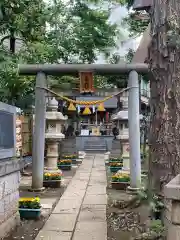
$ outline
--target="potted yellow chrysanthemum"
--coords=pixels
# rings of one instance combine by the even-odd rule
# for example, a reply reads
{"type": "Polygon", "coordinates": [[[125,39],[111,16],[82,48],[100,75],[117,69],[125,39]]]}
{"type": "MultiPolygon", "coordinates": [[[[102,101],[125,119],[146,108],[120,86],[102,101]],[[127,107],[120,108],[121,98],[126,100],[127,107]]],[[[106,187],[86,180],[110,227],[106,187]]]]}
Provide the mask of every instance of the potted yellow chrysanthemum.
{"type": "Polygon", "coordinates": [[[119,174],[119,172],[115,174],[112,177],[111,184],[112,188],[119,190],[125,190],[130,184],[130,174],[128,173],[120,172],[119,174]]]}
{"type": "Polygon", "coordinates": [[[59,169],[59,172],[48,172],[44,173],[44,177],[43,184],[44,187],[56,188],[60,188],[61,184],[62,177],[62,173],[59,169]]]}
{"type": "Polygon", "coordinates": [[[78,157],[77,154],[73,153],[75,154],[68,155],[64,155],[63,154],[62,159],[69,160],[73,161],[72,162],[72,164],[76,164],[78,162],[76,161],[78,157]]]}
{"type": "Polygon", "coordinates": [[[72,164],[72,160],[70,159],[61,159],[63,160],[59,160],[58,163],[58,168],[62,170],[71,170],[72,164]]]}
{"type": "Polygon", "coordinates": [[[19,210],[20,218],[23,219],[35,219],[39,217],[41,213],[41,208],[40,199],[37,197],[33,198],[20,198],[19,201],[19,210]]]}

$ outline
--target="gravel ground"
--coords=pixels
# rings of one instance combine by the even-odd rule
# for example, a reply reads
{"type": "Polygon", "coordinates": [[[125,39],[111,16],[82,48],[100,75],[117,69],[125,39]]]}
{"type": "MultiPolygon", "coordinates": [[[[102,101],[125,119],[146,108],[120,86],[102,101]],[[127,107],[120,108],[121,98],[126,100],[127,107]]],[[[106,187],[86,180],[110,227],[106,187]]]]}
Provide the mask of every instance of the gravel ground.
{"type": "Polygon", "coordinates": [[[126,193],[125,191],[117,190],[112,189],[110,185],[111,174],[107,166],[107,175],[108,185],[107,190],[108,198],[107,213],[108,235],[108,240],[131,240],[133,236],[145,231],[146,229],[146,222],[149,221],[149,214],[148,207],[146,206],[142,206],[135,208],[133,208],[130,204],[130,206],[126,208],[120,209],[121,208],[119,207],[124,205],[124,203],[131,201],[132,196],[126,193]],[[115,202],[118,207],[115,207],[115,202]]]}

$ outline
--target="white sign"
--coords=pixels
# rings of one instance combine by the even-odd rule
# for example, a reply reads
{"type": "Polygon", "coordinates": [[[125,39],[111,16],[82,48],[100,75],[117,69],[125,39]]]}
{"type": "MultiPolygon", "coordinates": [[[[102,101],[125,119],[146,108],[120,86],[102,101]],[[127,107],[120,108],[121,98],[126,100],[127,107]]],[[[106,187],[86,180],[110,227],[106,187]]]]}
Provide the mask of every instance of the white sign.
{"type": "Polygon", "coordinates": [[[85,129],[81,130],[81,135],[84,136],[88,136],[89,134],[89,130],[83,130],[85,129]]]}

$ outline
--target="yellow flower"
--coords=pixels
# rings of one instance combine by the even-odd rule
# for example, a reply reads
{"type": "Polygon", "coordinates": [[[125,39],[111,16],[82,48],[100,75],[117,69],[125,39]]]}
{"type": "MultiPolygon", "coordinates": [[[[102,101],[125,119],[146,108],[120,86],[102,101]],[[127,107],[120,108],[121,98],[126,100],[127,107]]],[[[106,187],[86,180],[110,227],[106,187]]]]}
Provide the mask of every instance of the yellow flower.
{"type": "Polygon", "coordinates": [[[21,198],[20,197],[19,202],[27,202],[27,201],[31,202],[35,199],[33,198],[21,198]]]}
{"type": "Polygon", "coordinates": [[[45,173],[44,175],[47,177],[51,176],[51,173],[45,173]]]}
{"type": "Polygon", "coordinates": [[[40,202],[40,198],[38,197],[36,197],[36,199],[35,197],[33,201],[35,201],[39,203],[40,202]]]}

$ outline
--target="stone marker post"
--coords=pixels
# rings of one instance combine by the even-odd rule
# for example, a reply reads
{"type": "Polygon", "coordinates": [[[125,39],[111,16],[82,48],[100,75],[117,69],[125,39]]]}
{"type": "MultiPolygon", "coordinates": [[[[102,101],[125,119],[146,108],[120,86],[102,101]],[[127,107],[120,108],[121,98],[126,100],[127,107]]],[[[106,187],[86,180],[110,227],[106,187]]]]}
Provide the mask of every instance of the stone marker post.
{"type": "Polygon", "coordinates": [[[41,191],[43,188],[43,182],[44,162],[44,155],[45,135],[45,125],[46,105],[46,92],[45,90],[40,88],[41,87],[46,87],[46,76],[44,73],[40,72],[38,73],[37,74],[36,82],[35,97],[35,121],[33,137],[33,143],[32,164],[32,190],[35,191],[41,191]]]}
{"type": "Polygon", "coordinates": [[[130,87],[129,93],[128,104],[128,110],[129,130],[129,134],[130,154],[130,179],[131,177],[130,184],[130,189],[135,190],[140,188],[141,186],[141,167],[140,146],[140,124],[139,103],[139,92],[138,73],[135,71],[131,71],[129,74],[128,87],[130,87]]]}

